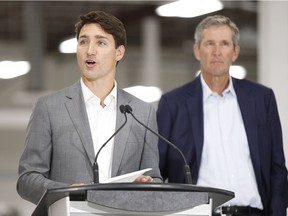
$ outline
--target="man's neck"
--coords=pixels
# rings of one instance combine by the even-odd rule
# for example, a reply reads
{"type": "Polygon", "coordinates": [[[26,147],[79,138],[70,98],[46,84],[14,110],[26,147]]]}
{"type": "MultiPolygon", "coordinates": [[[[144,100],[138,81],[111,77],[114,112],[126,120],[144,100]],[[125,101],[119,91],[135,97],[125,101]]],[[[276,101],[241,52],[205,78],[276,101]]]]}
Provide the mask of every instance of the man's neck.
{"type": "Polygon", "coordinates": [[[212,91],[217,93],[222,96],[223,91],[228,87],[229,83],[229,75],[227,76],[204,76],[203,74],[203,77],[206,83],[212,91]]]}
{"type": "Polygon", "coordinates": [[[103,82],[96,80],[98,81],[88,81],[83,79],[83,81],[88,88],[90,89],[93,94],[99,98],[100,98],[100,103],[102,107],[105,107],[104,101],[105,99],[109,94],[112,90],[114,86],[114,80],[112,81],[107,82],[103,82]]]}

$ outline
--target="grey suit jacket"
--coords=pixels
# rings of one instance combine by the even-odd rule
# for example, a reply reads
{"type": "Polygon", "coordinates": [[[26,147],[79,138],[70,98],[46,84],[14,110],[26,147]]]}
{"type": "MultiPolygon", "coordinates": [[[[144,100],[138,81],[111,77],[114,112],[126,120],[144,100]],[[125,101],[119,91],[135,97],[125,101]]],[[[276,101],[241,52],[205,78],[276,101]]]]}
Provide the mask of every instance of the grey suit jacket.
{"type": "MultiPolygon", "coordinates": [[[[25,199],[36,204],[47,189],[51,188],[64,187],[74,183],[81,183],[90,184],[93,180],[93,166],[95,155],[90,129],[82,92],[80,82],[78,82],[73,85],[57,92],[40,98],[36,101],[27,129],[27,133],[25,141],[25,148],[19,163],[19,176],[17,184],[17,190],[20,196],[25,199]]],[[[116,176],[150,167],[154,169],[146,174],[158,181],[162,181],[159,169],[159,158],[157,144],[158,138],[147,130],[128,115],[128,120],[126,125],[116,136],[114,140],[114,145],[112,167],[112,176],[116,176]]],[[[118,88],[117,106],[129,104],[133,108],[133,112],[136,117],[146,125],[157,131],[156,116],[155,111],[151,105],[142,101],[128,93],[118,88]]],[[[117,115],[116,130],[124,123],[125,118],[118,108],[117,115]]]]}

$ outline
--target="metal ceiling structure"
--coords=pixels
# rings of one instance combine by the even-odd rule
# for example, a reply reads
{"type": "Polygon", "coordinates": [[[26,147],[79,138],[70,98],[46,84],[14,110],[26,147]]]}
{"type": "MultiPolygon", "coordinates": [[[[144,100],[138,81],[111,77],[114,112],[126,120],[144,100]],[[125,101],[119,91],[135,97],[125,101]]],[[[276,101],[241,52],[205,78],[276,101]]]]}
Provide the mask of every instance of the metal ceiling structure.
{"type": "MultiPolygon", "coordinates": [[[[64,39],[74,34],[74,25],[77,21],[79,15],[86,13],[92,10],[102,10],[113,14],[121,20],[122,20],[127,30],[128,44],[136,45],[140,43],[141,39],[141,34],[140,23],[142,19],[148,16],[156,16],[155,9],[160,5],[165,4],[172,1],[149,1],[144,1],[0,1],[0,41],[12,42],[25,40],[27,28],[31,23],[27,17],[32,12],[26,9],[33,7],[37,14],[36,18],[41,20],[45,46],[44,49],[48,52],[52,52],[57,51],[59,43],[64,39]]],[[[191,39],[196,25],[204,16],[186,19],[182,18],[167,18],[159,17],[161,24],[161,31],[162,33],[161,42],[163,46],[179,46],[184,40],[191,39]]],[[[223,1],[224,9],[220,13],[228,16],[236,22],[241,27],[245,27],[248,23],[250,28],[256,28],[257,14],[256,10],[257,2],[253,1],[223,1]]],[[[33,26],[28,30],[33,32],[33,26]]]]}
{"type": "MultiPolygon", "coordinates": [[[[122,0],[114,1],[26,1],[0,1],[0,47],[4,48],[2,53],[0,49],[0,60],[11,60],[9,58],[20,58],[14,53],[9,53],[9,45],[7,49],[6,44],[20,44],[24,50],[24,59],[11,59],[14,60],[28,60],[32,66],[26,86],[26,90],[40,90],[44,88],[44,60],[49,55],[57,55],[59,45],[62,41],[75,35],[74,26],[77,21],[79,16],[93,10],[101,10],[112,14],[119,18],[125,25],[127,32],[128,47],[141,47],[143,34],[143,27],[142,23],[145,18],[150,17],[156,18],[159,23],[160,40],[160,45],[163,52],[168,49],[173,49],[184,50],[190,55],[192,51],[193,35],[196,26],[206,15],[190,18],[162,17],[157,16],[155,10],[158,6],[174,1],[152,1],[148,0],[142,1],[124,1],[122,0]]],[[[215,12],[212,14],[220,14],[228,16],[237,24],[240,29],[240,36],[241,54],[238,60],[251,65],[253,73],[249,74],[251,80],[256,78],[255,67],[257,60],[257,1],[222,1],[224,8],[220,11],[215,12]]],[[[0,85],[3,90],[14,81],[0,80],[0,85]]]]}

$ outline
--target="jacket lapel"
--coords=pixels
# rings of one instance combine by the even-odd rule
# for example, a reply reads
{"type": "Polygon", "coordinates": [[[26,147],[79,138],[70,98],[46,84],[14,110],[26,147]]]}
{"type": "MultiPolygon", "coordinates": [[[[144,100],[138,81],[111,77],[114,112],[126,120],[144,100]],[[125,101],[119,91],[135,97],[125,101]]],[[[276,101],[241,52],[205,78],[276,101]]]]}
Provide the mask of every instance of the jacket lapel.
{"type": "MultiPolygon", "coordinates": [[[[193,156],[196,156],[196,160],[197,164],[190,164],[190,165],[194,171],[193,171],[192,175],[194,180],[197,179],[201,158],[202,153],[204,136],[203,117],[203,109],[202,88],[200,79],[199,75],[191,84],[186,92],[190,95],[187,98],[187,104],[190,121],[192,126],[193,141],[195,148],[195,152],[197,153],[193,156]]],[[[193,161],[193,157],[191,159],[187,161],[193,161]]],[[[188,155],[187,155],[186,157],[192,157],[188,155]]]]}
{"type": "Polygon", "coordinates": [[[79,136],[82,142],[82,144],[91,163],[92,165],[94,162],[95,155],[94,151],[92,138],[89,125],[88,116],[86,111],[85,104],[82,93],[81,88],[80,81],[79,81],[69,88],[68,88],[66,92],[66,96],[68,99],[66,103],[65,103],[67,110],[79,136]]]}
{"type": "MultiPolygon", "coordinates": [[[[128,138],[130,130],[132,126],[132,117],[128,116],[126,113],[127,117],[127,122],[125,126],[116,134],[114,141],[113,159],[112,164],[112,174],[111,172],[112,177],[117,175],[119,170],[120,165],[124,152],[128,138]]],[[[126,105],[130,103],[131,99],[127,97],[124,91],[118,88],[117,103],[116,127],[116,131],[125,121],[125,116],[119,109],[120,105],[126,105]]]]}
{"type": "Polygon", "coordinates": [[[256,116],[256,109],[254,100],[251,93],[252,90],[244,83],[239,80],[233,78],[233,84],[237,97],[238,102],[242,116],[243,121],[248,141],[250,152],[252,162],[256,176],[261,176],[260,171],[260,159],[259,152],[258,137],[257,139],[258,134],[256,116]]]}

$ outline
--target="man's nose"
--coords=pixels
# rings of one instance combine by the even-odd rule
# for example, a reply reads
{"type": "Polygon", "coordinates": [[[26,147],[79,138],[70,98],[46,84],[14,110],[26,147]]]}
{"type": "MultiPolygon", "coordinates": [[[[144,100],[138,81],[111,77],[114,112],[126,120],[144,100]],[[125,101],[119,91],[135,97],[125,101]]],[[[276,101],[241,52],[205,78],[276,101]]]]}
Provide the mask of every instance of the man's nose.
{"type": "Polygon", "coordinates": [[[214,50],[214,54],[218,56],[219,55],[221,54],[221,47],[219,45],[215,45],[214,50]]]}
{"type": "Polygon", "coordinates": [[[96,45],[92,43],[90,43],[87,50],[87,53],[91,55],[92,54],[96,54],[96,45]]]}

